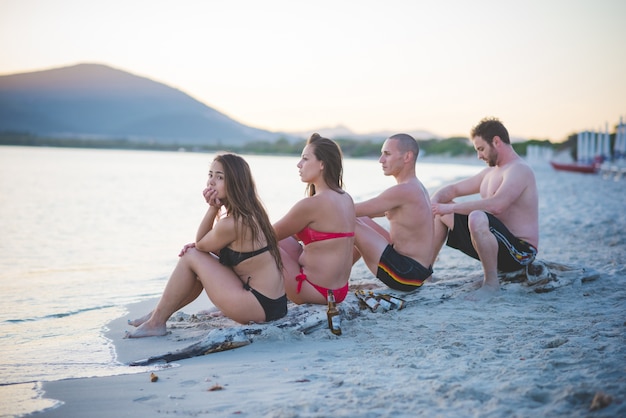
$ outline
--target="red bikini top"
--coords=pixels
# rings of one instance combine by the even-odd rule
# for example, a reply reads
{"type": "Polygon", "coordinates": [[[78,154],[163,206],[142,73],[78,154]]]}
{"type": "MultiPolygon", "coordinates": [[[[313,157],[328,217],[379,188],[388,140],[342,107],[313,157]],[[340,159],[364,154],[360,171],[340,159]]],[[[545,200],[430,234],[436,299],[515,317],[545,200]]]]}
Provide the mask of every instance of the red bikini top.
{"type": "Polygon", "coordinates": [[[303,230],[296,234],[296,237],[306,245],[312,242],[320,241],[325,240],[337,238],[350,237],[354,237],[354,232],[323,232],[317,231],[309,227],[305,227],[303,230]]]}

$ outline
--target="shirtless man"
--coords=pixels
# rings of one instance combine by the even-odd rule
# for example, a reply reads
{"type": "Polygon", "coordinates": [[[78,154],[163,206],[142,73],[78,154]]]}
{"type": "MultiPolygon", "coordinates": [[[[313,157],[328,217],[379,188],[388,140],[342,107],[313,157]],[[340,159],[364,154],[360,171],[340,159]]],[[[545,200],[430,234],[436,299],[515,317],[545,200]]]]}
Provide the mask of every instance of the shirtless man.
{"type": "Polygon", "coordinates": [[[432,211],[435,216],[435,233],[436,247],[432,260],[433,264],[447,237],[447,245],[459,250],[481,262],[484,274],[484,280],[477,294],[478,299],[493,296],[499,289],[498,271],[507,272],[520,270],[533,261],[537,253],[539,233],[538,222],[538,193],[533,171],[511,146],[507,130],[499,120],[494,118],[484,118],[471,132],[471,138],[478,157],[486,162],[489,166],[474,176],[442,188],[432,196],[432,211]],[[472,195],[480,192],[481,199],[455,202],[455,198],[472,195]]]}
{"type": "Polygon", "coordinates": [[[414,138],[406,134],[397,134],[388,138],[383,144],[379,161],[386,176],[393,176],[396,180],[397,184],[387,189],[374,198],[355,204],[356,214],[358,218],[355,233],[355,262],[361,256],[372,273],[390,288],[403,291],[411,291],[420,287],[424,281],[432,275],[431,263],[433,258],[434,238],[434,224],[428,192],[416,176],[415,167],[420,148],[414,138]],[[371,219],[372,218],[386,216],[389,222],[389,232],[371,219]]]}

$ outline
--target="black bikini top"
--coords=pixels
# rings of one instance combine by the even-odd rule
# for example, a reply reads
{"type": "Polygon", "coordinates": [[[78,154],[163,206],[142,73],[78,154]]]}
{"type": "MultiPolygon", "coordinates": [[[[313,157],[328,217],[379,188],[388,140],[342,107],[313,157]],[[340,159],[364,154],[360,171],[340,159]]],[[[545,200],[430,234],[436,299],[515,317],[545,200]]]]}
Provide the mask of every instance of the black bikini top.
{"type": "Polygon", "coordinates": [[[268,245],[262,248],[254,251],[246,252],[241,252],[235,251],[227,247],[220,250],[219,262],[223,265],[232,267],[237,265],[243,261],[247,259],[263,253],[270,250],[268,245]]]}

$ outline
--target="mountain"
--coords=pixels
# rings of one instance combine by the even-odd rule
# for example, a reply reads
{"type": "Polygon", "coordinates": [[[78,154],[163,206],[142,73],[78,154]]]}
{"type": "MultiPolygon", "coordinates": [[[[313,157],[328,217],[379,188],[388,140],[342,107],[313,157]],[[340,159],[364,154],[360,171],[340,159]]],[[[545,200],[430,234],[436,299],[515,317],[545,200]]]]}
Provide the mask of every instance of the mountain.
{"type": "Polygon", "coordinates": [[[98,139],[111,138],[125,138],[141,142],[192,144],[223,144],[240,145],[253,141],[272,141],[288,135],[258,129],[244,125],[219,112],[176,89],[152,80],[99,64],[80,64],[73,66],[34,72],[0,76],[0,131],[26,132],[41,136],[64,137],[78,137],[98,139]]]}
{"type": "Polygon", "coordinates": [[[291,135],[296,137],[307,138],[314,132],[316,132],[323,136],[334,139],[349,139],[360,140],[383,141],[390,136],[397,133],[406,133],[412,136],[417,140],[443,139],[443,138],[431,132],[423,130],[397,131],[381,131],[362,134],[355,133],[348,128],[342,125],[336,125],[338,126],[321,128],[307,132],[290,132],[291,135]]]}
{"type": "MultiPolygon", "coordinates": [[[[333,139],[344,139],[382,141],[396,132],[386,131],[358,134],[342,125],[303,132],[272,132],[244,125],[204,104],[181,91],[161,83],[104,65],[87,63],[72,66],[33,72],[0,76],[0,132],[23,132],[45,137],[97,139],[129,139],[137,142],[190,145],[230,145],[237,146],[256,141],[275,141],[283,137],[291,142],[307,138],[314,132],[333,139]]],[[[418,140],[432,139],[441,137],[424,130],[406,131],[418,140]]]]}

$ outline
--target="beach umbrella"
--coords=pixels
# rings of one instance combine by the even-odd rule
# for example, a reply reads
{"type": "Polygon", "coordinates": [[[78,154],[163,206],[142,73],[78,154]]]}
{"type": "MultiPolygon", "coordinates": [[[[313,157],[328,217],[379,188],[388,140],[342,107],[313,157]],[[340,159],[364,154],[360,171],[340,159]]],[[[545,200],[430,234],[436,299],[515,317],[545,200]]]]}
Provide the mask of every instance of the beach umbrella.
{"type": "Polygon", "coordinates": [[[615,141],[613,148],[613,159],[618,161],[621,157],[621,153],[622,131],[622,119],[620,116],[620,121],[618,125],[616,126],[615,141]]]}
{"type": "Polygon", "coordinates": [[[578,150],[578,162],[580,163],[584,163],[587,158],[587,145],[589,142],[589,132],[587,131],[583,131],[582,137],[580,141],[580,147],[578,150]]]}
{"type": "Polygon", "coordinates": [[[620,115],[619,122],[619,133],[620,131],[619,138],[620,138],[619,143],[619,158],[622,159],[626,156],[626,124],[622,121],[622,117],[620,115]]]}
{"type": "Polygon", "coordinates": [[[604,140],[602,143],[602,161],[607,161],[611,159],[611,138],[609,135],[609,123],[607,122],[604,127],[604,140]]]}
{"type": "Polygon", "coordinates": [[[584,162],[585,164],[589,163],[591,159],[593,154],[595,138],[594,133],[593,131],[588,131],[587,141],[586,146],[584,162]]]}

